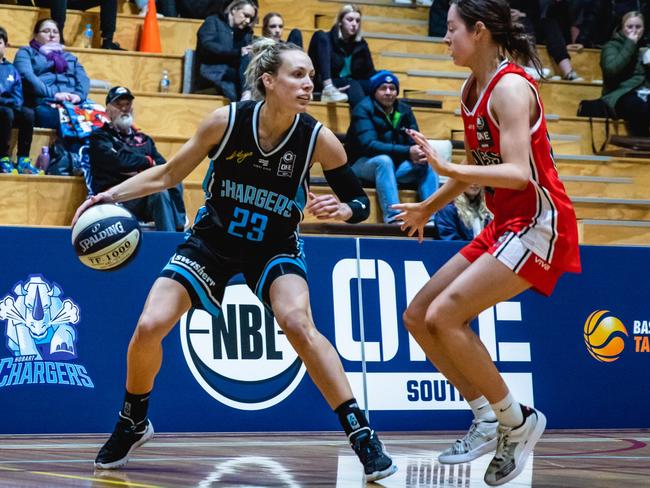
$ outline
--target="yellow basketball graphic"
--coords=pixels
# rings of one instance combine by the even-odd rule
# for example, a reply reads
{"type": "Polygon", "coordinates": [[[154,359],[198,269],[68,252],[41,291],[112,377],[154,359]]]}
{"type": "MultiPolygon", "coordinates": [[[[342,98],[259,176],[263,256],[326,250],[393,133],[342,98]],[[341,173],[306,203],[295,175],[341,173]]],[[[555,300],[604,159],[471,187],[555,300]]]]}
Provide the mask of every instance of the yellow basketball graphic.
{"type": "Polygon", "coordinates": [[[624,349],[625,345],[625,337],[629,336],[625,326],[619,319],[611,315],[604,316],[610,312],[607,310],[597,310],[590,315],[585,322],[584,327],[584,339],[589,353],[597,360],[603,362],[612,362],[617,360],[624,349]]]}

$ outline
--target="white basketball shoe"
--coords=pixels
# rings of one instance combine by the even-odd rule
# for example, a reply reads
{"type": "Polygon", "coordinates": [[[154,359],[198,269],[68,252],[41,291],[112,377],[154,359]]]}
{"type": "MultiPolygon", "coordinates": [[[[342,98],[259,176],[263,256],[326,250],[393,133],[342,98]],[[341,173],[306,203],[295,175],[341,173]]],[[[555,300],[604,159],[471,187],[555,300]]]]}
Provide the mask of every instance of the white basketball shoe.
{"type": "Polygon", "coordinates": [[[487,453],[494,451],[497,445],[497,431],[498,423],[496,420],[490,421],[474,419],[468,431],[463,438],[456,440],[454,444],[439,455],[438,461],[443,464],[455,464],[469,462],[487,453]]]}
{"type": "Polygon", "coordinates": [[[545,430],[546,422],[545,416],[537,410],[521,405],[524,416],[524,421],[520,426],[515,428],[499,425],[498,430],[498,439],[496,453],[489,465],[484,477],[485,483],[491,486],[501,485],[510,481],[520,474],[525,466],[527,458],[545,430]]]}

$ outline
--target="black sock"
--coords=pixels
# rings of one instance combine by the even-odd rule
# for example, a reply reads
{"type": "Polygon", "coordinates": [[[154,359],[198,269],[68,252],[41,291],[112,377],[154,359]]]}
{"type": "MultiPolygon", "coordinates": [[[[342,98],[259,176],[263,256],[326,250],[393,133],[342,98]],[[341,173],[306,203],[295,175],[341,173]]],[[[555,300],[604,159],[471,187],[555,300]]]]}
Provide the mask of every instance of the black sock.
{"type": "Polygon", "coordinates": [[[340,422],[347,436],[348,436],[353,432],[365,427],[369,427],[366,417],[359,407],[357,403],[356,399],[352,398],[339,406],[334,411],[338,416],[340,422]]]}
{"type": "Polygon", "coordinates": [[[143,394],[132,394],[125,390],[125,397],[122,409],[120,415],[127,418],[134,422],[137,425],[146,419],[150,394],[150,392],[143,394]]]}

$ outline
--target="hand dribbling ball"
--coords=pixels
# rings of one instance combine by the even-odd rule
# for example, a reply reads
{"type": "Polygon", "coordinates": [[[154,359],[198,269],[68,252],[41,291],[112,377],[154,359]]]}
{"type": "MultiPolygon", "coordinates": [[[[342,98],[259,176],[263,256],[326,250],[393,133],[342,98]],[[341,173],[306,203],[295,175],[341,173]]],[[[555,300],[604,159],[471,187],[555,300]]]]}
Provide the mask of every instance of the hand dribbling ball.
{"type": "Polygon", "coordinates": [[[113,204],[98,204],[87,209],[79,218],[72,229],[72,243],[81,262],[92,269],[99,270],[113,270],[126,264],[135,254],[139,246],[141,238],[141,231],[137,220],[126,208],[113,204]]]}

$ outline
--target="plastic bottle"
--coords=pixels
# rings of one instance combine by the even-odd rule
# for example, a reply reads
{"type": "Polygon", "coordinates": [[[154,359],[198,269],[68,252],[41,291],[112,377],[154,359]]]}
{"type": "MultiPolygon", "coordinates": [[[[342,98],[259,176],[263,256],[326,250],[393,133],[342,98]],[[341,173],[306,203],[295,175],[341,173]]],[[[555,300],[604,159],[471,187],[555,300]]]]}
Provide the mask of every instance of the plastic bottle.
{"type": "Polygon", "coordinates": [[[48,146],[42,146],[41,152],[37,158],[36,163],[36,167],[46,172],[50,163],[50,159],[49,148],[48,146]]]}
{"type": "Polygon", "coordinates": [[[163,70],[162,77],[160,81],[159,87],[159,91],[162,93],[168,93],[170,88],[171,80],[170,82],[169,74],[168,70],[163,70]]]}
{"type": "Polygon", "coordinates": [[[83,33],[83,47],[86,48],[91,48],[92,46],[93,41],[94,33],[91,27],[91,24],[87,24],[85,29],[83,33]]]}

